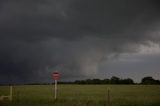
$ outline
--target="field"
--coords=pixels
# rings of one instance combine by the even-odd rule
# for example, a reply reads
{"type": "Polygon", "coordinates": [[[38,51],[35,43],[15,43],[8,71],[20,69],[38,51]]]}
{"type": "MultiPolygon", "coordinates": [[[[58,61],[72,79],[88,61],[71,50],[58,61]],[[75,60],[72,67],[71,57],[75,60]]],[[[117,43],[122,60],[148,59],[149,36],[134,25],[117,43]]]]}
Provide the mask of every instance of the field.
{"type": "MultiPolygon", "coordinates": [[[[0,101],[0,106],[160,106],[160,86],[158,85],[58,85],[58,99],[56,100],[53,99],[54,90],[53,85],[24,85],[22,86],[13,86],[13,101],[9,101],[5,100],[6,101],[0,101]]],[[[0,95],[8,95],[9,93],[9,86],[0,86],[0,95]]]]}

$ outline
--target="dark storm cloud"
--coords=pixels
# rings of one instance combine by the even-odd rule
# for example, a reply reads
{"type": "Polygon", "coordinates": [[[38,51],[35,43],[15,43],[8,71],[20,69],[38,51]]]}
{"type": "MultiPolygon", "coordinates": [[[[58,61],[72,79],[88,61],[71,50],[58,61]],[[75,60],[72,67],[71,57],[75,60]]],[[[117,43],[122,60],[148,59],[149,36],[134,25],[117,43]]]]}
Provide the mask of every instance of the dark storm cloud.
{"type": "Polygon", "coordinates": [[[134,0],[78,0],[47,0],[43,1],[33,0],[2,0],[0,4],[0,46],[1,50],[0,57],[0,74],[1,82],[12,82],[10,81],[17,82],[48,81],[50,73],[55,69],[59,69],[63,73],[62,76],[65,79],[76,79],[95,75],[97,71],[97,67],[111,55],[117,55],[124,52],[133,52],[137,51],[140,44],[148,45],[148,41],[159,43],[160,38],[159,35],[160,14],[159,16],[160,9],[158,0],[140,0],[142,1],[134,0]]]}
{"type": "MultiPolygon", "coordinates": [[[[57,37],[76,38],[80,36],[91,35],[91,36],[95,35],[109,37],[118,36],[115,34],[123,33],[127,30],[132,30],[133,32],[138,30],[143,31],[149,28],[149,24],[150,25],[154,24],[159,17],[159,13],[158,9],[154,6],[152,2],[146,1],[129,1],[125,0],[121,1],[116,0],[116,1],[111,0],[103,1],[92,0],[72,1],[61,1],[57,0],[51,1],[48,0],[44,2],[32,1],[21,1],[15,1],[5,2],[1,4],[1,34],[9,35],[13,35],[21,38],[27,40],[37,40],[46,38],[51,36],[57,37]]],[[[134,35],[133,39],[134,38],[138,38],[136,37],[140,35],[134,35]]],[[[126,37],[131,35],[124,35],[120,35],[126,37]]]]}

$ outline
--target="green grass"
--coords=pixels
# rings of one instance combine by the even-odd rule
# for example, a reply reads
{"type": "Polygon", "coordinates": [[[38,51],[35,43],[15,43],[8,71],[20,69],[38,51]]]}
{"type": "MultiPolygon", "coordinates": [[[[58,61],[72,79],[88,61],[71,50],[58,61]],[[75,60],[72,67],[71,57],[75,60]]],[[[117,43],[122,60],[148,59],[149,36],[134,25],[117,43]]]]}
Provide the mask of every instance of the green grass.
{"type": "MultiPolygon", "coordinates": [[[[158,85],[58,85],[58,99],[56,100],[53,99],[54,89],[53,85],[26,85],[22,86],[13,86],[13,100],[12,102],[6,101],[0,101],[0,106],[110,106],[160,106],[160,86],[158,85]],[[110,100],[108,103],[108,98],[107,94],[108,88],[110,91],[110,100]]],[[[7,95],[9,92],[9,87],[7,86],[0,86],[0,95],[7,95]]]]}

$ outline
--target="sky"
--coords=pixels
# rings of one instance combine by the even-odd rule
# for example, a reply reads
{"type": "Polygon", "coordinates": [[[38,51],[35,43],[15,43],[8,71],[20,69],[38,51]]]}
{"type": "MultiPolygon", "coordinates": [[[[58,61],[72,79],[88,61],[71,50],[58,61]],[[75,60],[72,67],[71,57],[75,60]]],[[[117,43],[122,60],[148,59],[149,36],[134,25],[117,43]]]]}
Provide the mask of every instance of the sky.
{"type": "Polygon", "coordinates": [[[0,3],[0,83],[21,83],[44,82],[52,82],[51,74],[56,70],[60,71],[61,81],[72,81],[81,79],[98,78],[102,79],[107,78],[111,78],[113,75],[121,78],[130,78],[139,83],[142,77],[151,76],[156,79],[160,79],[160,4],[160,0],[1,0],[0,3]]]}

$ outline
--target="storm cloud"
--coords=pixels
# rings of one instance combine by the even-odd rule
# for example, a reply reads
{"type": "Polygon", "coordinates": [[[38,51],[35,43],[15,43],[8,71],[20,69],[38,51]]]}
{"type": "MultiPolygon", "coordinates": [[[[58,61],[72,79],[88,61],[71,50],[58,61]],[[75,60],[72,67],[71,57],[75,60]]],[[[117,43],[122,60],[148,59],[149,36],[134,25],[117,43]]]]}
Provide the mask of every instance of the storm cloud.
{"type": "Polygon", "coordinates": [[[159,72],[158,70],[159,66],[152,63],[159,63],[160,28],[160,2],[156,0],[97,0],[41,0],[1,0],[0,3],[0,83],[44,82],[51,81],[51,74],[55,69],[60,71],[62,80],[71,80],[87,78],[104,77],[110,77],[109,75],[121,75],[124,77],[132,77],[135,79],[144,75],[152,75],[159,78],[160,76],[156,76],[159,72]],[[150,67],[152,71],[147,71],[145,68],[134,68],[140,63],[142,67],[146,64],[150,67]],[[144,60],[144,61],[139,61],[128,63],[129,60],[139,59],[144,60]],[[150,49],[152,49],[150,54],[144,54],[150,49]],[[158,51],[154,57],[154,50],[158,51]],[[135,76],[129,75],[136,72],[135,76]],[[124,54],[130,55],[124,58],[124,54]],[[137,73],[140,69],[143,73],[137,73]],[[126,59],[128,61],[120,61],[126,59]],[[151,61],[151,64],[146,62],[151,61]],[[112,62],[116,60],[116,63],[112,62]],[[123,76],[123,73],[127,74],[123,76]],[[153,75],[153,70],[155,70],[153,75]],[[108,76],[103,76],[107,74],[108,76]]]}

